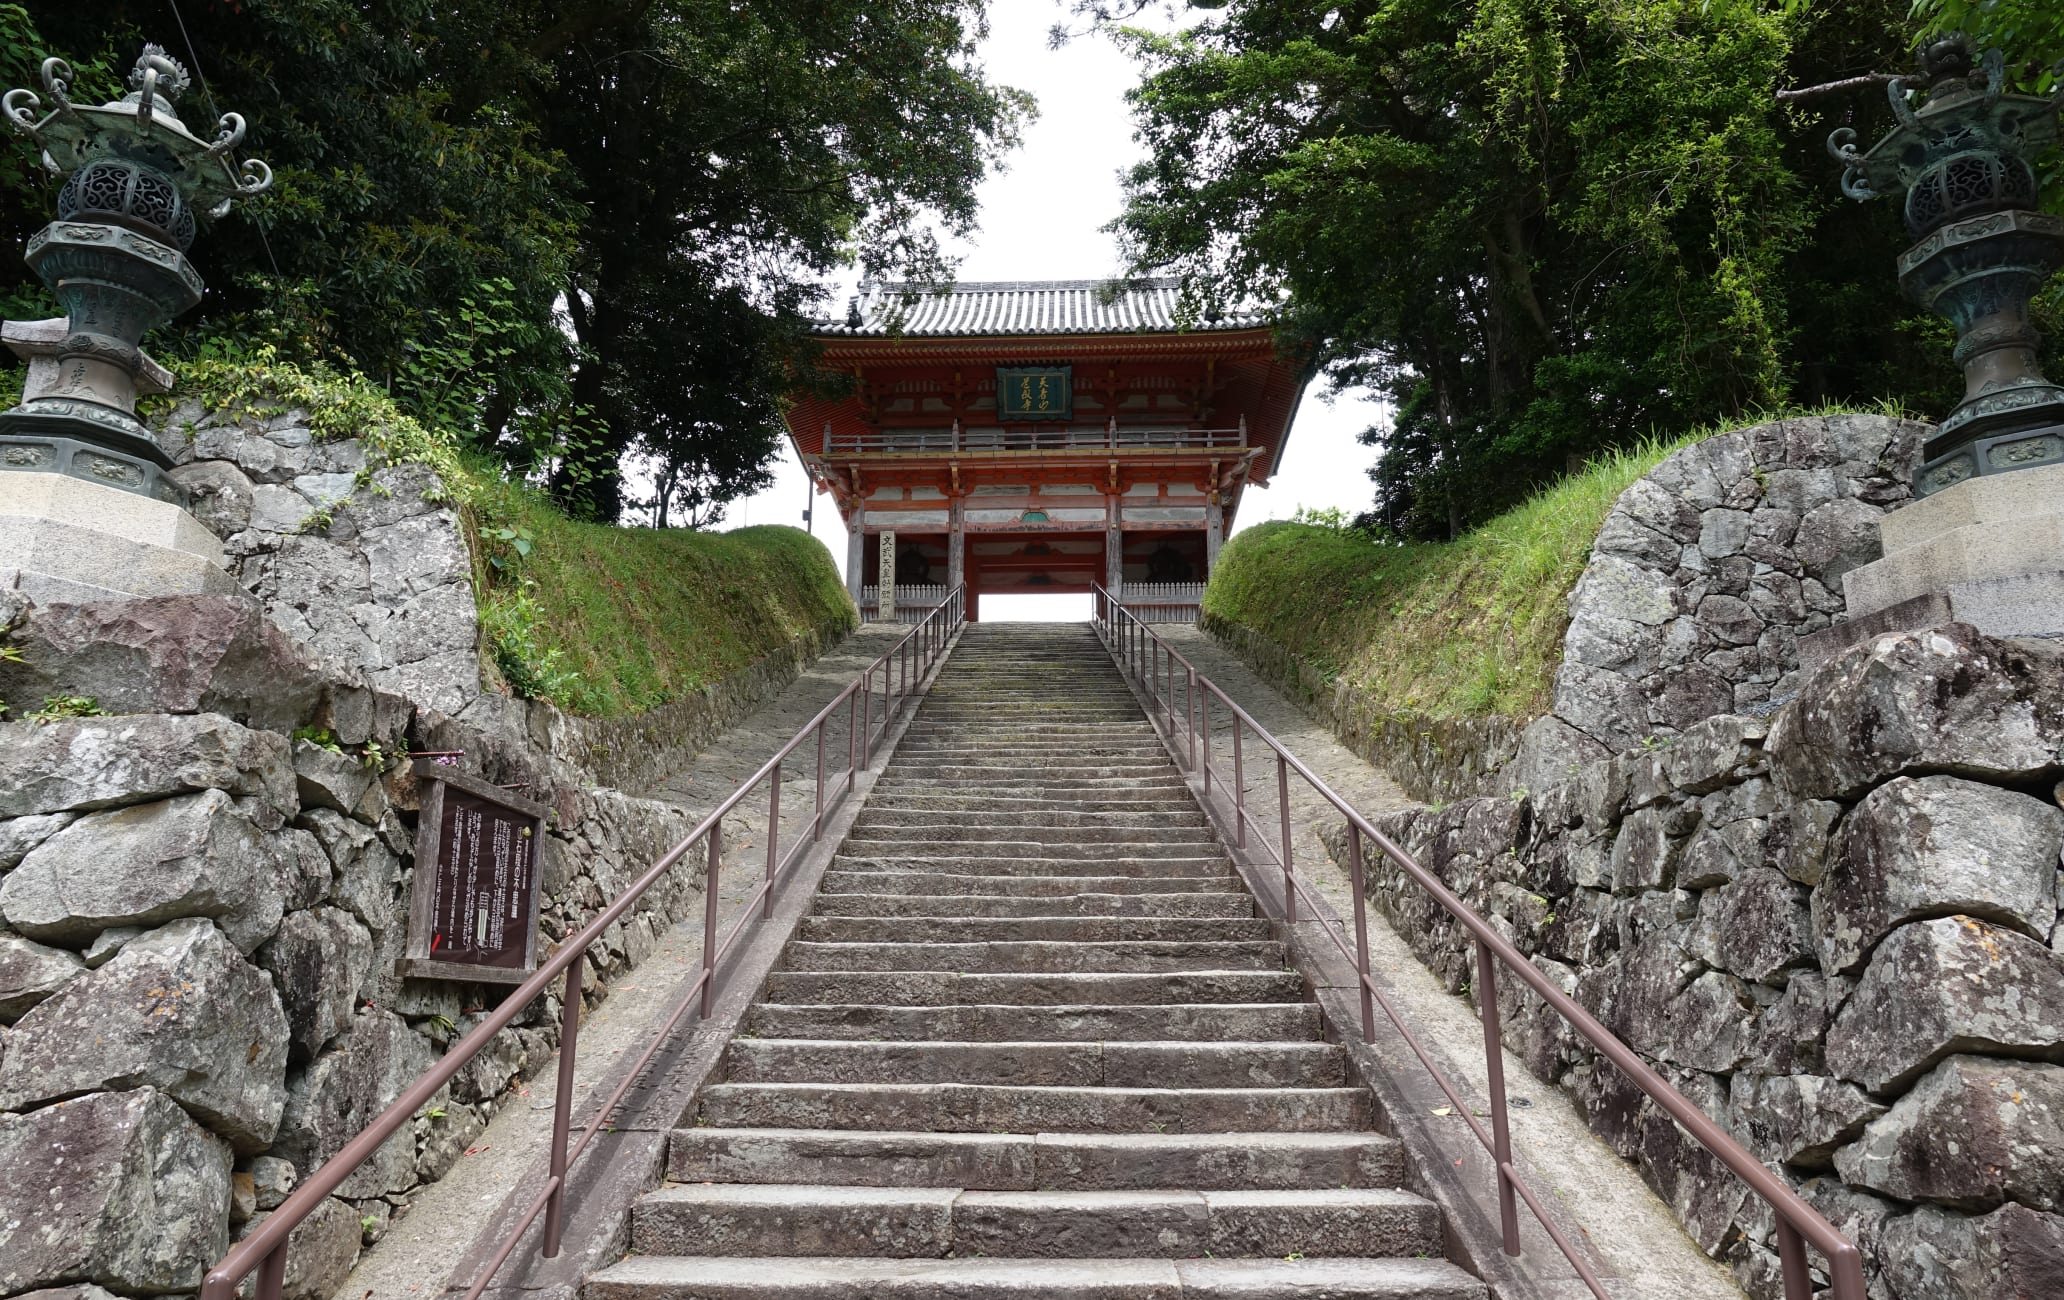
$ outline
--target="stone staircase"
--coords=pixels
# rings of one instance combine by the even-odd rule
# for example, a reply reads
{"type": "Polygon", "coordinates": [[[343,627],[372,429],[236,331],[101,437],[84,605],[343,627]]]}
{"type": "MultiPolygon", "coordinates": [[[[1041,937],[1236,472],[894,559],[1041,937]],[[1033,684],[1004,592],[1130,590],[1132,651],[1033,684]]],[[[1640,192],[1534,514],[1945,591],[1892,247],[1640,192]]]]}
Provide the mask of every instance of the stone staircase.
{"type": "Polygon", "coordinates": [[[728,1300],[732,1297],[1121,1300],[1173,1297],[1483,1300],[1485,1287],[1444,1259],[1437,1207],[1404,1189],[1400,1146],[1371,1129],[1371,1104],[1301,983],[1100,643],[1086,626],[976,625],[967,629],[826,876],[816,903],[724,1058],[723,1081],[703,1087],[695,1125],[672,1135],[667,1182],[634,1211],[630,1257],[588,1279],[586,1300],[728,1300]]]}

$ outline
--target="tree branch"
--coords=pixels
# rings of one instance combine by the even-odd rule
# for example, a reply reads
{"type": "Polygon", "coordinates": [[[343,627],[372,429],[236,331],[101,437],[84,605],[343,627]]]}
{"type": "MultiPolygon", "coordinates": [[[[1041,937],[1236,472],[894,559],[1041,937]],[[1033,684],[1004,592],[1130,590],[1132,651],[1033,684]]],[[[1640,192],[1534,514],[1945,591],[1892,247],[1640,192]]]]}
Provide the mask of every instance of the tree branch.
{"type": "Polygon", "coordinates": [[[1808,87],[1780,90],[1775,93],[1775,100],[1780,103],[1787,103],[1868,86],[1887,84],[1898,79],[1903,74],[1870,73],[1836,81],[1808,87]]]}

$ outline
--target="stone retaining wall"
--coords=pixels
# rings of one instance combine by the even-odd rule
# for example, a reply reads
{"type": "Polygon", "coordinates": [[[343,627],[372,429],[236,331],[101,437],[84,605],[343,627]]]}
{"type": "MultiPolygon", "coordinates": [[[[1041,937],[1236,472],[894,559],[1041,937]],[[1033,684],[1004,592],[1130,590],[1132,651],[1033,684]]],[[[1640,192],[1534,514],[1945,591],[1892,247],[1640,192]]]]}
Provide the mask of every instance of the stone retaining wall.
{"type": "MultiPolygon", "coordinates": [[[[0,596],[0,695],[18,720],[53,694],[89,697],[108,715],[0,724],[0,1295],[87,1281],[132,1296],[191,1293],[208,1265],[495,1006],[506,988],[398,976],[412,876],[416,788],[398,757],[408,750],[462,751],[462,768],[551,805],[539,923],[548,944],[572,932],[693,826],[682,810],[608,787],[654,785],[674,763],[788,682],[843,629],[820,628],[750,670],[645,718],[597,722],[481,691],[470,557],[456,517],[423,467],[369,465],[359,442],[317,443],[296,416],[241,426],[194,422],[191,411],[170,437],[202,519],[221,531],[246,594],[42,607],[0,596]]],[[[496,1110],[556,1049],[558,1000],[549,994],[506,1031],[297,1234],[289,1297],[325,1300],[416,1187],[450,1171],[496,1110]]],[[[596,1002],[694,905],[704,866],[694,854],[590,954],[586,995],[596,1002]]]]}
{"type": "Polygon", "coordinates": [[[1429,718],[1377,708],[1346,681],[1328,682],[1297,654],[1252,630],[1206,613],[1204,626],[1272,683],[1326,719],[1345,745],[1391,774],[1412,796],[1436,802],[1489,791],[1542,787],[1565,779],[1570,768],[1666,738],[1701,719],[1724,713],[1766,714],[1799,688],[1797,639],[1844,617],[1841,574],[1879,555],[1876,519],[1909,498],[1910,468],[1929,425],[1878,416],[1839,415],[1785,419],[1721,433],[1676,451],[1627,488],[1607,514],[1585,570],[1568,598],[1569,622],[1549,713],[1541,718],[1429,718]]]}
{"type": "MultiPolygon", "coordinates": [[[[1670,741],[1580,766],[1562,783],[1388,816],[1383,828],[1529,955],[1535,966],[1644,1056],[1859,1244],[1878,1300],[1967,1300],[2064,1295],[2064,931],[2058,917],[2063,819],[2054,792],[2064,769],[2064,657],[1988,639],[1956,625],[1879,639],[1811,671],[1769,720],[1729,713],[1682,726],[1670,741]]],[[[1508,1047],[1574,1097],[1595,1131],[1633,1162],[1706,1251],[1731,1265],[1755,1296],[1781,1295],[1771,1219],[1762,1205],[1512,979],[1499,991],[1508,1047]]],[[[1370,860],[1370,898],[1451,990],[1472,992],[1473,953],[1464,935],[1395,868],[1370,860]]],[[[1330,847],[1345,861],[1344,831],[1334,831],[1330,847]]]]}

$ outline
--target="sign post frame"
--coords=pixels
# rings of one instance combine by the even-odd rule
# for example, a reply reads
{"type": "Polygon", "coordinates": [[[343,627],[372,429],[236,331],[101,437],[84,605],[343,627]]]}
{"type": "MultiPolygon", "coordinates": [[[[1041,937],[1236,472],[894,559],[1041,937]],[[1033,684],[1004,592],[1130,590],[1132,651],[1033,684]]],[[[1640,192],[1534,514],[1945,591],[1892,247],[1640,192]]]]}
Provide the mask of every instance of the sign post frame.
{"type": "Polygon", "coordinates": [[[537,970],[543,844],[550,808],[452,768],[418,759],[412,770],[422,787],[406,947],[397,967],[404,977],[458,980],[480,983],[519,984],[537,970]],[[445,843],[444,826],[448,791],[459,791],[470,803],[485,803],[503,815],[502,821],[517,823],[530,844],[509,887],[521,889],[521,966],[517,967],[444,959],[436,956],[434,939],[441,884],[448,872],[478,872],[484,863],[446,863],[442,857],[454,847],[445,843]]]}

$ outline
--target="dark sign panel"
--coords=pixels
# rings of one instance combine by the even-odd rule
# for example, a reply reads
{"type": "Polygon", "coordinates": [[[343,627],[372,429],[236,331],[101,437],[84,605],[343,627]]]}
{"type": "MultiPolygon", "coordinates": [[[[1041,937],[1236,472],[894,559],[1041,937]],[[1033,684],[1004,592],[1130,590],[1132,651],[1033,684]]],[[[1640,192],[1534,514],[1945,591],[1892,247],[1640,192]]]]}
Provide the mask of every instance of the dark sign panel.
{"type": "Polygon", "coordinates": [[[422,790],[408,945],[402,973],[412,976],[518,984],[535,969],[539,878],[545,807],[453,770],[419,762],[416,769],[422,790]]]}
{"type": "Polygon", "coordinates": [[[997,407],[1000,420],[1039,421],[1067,420],[1072,418],[1072,368],[1064,366],[1041,368],[997,368],[997,407]]]}

